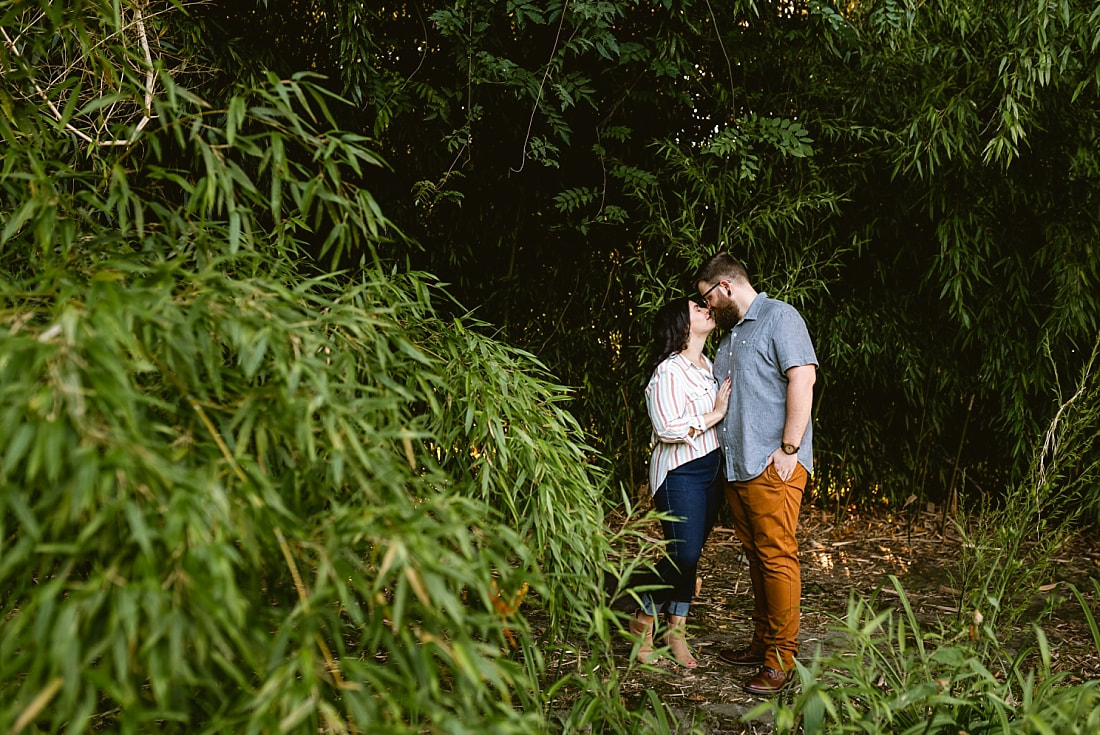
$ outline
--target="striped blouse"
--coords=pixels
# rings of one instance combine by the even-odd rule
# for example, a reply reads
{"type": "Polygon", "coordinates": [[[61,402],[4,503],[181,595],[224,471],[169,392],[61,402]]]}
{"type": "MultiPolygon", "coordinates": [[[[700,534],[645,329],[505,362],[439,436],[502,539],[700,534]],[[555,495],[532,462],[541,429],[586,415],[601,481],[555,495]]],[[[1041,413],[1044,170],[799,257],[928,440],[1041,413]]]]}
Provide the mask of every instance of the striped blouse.
{"type": "Polygon", "coordinates": [[[719,447],[716,428],[705,428],[704,414],[713,410],[717,394],[717,383],[712,374],[712,366],[710,360],[702,356],[708,367],[705,371],[679,353],[674,353],[658,365],[646,388],[646,402],[653,429],[651,440],[652,451],[649,476],[651,494],[655,493],[671,469],[708,454],[719,447]],[[688,434],[691,428],[695,429],[694,437],[688,434]]]}

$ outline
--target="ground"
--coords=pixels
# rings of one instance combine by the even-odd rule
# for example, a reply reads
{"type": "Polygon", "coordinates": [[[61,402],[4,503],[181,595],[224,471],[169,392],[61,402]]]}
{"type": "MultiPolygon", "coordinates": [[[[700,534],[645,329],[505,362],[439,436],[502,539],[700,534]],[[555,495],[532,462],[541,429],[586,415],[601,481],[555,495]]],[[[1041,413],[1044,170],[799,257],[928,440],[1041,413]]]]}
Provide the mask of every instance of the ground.
{"type": "MultiPolygon", "coordinates": [[[[930,508],[924,513],[902,517],[887,513],[846,514],[841,521],[831,512],[805,508],[800,519],[799,539],[804,589],[799,651],[803,657],[835,642],[836,619],[846,612],[851,592],[868,598],[879,588],[880,607],[898,598],[888,580],[889,574],[898,577],[918,619],[932,630],[957,618],[958,595],[952,587],[951,561],[958,556],[961,538],[938,510],[930,508]]],[[[762,701],[741,691],[741,683],[752,670],[729,666],[716,657],[719,648],[743,646],[751,630],[752,596],[740,546],[731,529],[719,525],[708,542],[699,570],[700,588],[690,620],[691,641],[701,666],[689,671],[663,659],[657,671],[626,671],[630,649],[625,642],[619,657],[624,674],[621,693],[627,701],[636,700],[647,690],[656,690],[685,722],[693,722],[709,735],[727,735],[772,732],[770,722],[742,723],[741,716],[762,701]]],[[[1080,603],[1069,592],[1069,582],[1085,593],[1095,618],[1100,618],[1100,606],[1089,578],[1100,579],[1100,541],[1095,531],[1081,534],[1058,554],[1057,576],[1041,589],[1053,611],[1047,616],[1040,614],[1043,604],[1036,605],[1036,620],[1051,642],[1054,670],[1068,672],[1068,682],[1100,678],[1100,659],[1080,603]]]]}

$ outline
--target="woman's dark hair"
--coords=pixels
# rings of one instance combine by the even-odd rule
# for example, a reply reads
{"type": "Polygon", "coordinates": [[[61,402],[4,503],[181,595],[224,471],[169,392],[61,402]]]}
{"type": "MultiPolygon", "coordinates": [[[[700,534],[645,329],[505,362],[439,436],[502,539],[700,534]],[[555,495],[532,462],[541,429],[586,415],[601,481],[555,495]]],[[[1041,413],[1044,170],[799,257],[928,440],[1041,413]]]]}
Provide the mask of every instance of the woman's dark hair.
{"type": "Polygon", "coordinates": [[[664,305],[658,310],[653,324],[650,355],[647,365],[647,379],[652,376],[658,365],[671,354],[687,348],[690,332],[690,308],[691,300],[687,298],[678,298],[664,305]]]}

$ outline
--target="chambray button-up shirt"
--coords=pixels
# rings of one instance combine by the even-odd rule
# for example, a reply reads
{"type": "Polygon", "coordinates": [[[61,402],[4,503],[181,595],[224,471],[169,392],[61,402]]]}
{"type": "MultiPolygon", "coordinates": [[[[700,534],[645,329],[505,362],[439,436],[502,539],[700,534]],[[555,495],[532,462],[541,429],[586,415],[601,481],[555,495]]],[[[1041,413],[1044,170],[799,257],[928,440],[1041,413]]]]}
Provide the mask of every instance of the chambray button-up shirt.
{"type": "MultiPolygon", "coordinates": [[[[811,364],[818,365],[815,351],[804,321],[795,308],[786,303],[769,298],[766,293],[758,293],[743,319],[724,336],[719,344],[713,370],[715,379],[720,382],[728,376],[732,378],[732,391],[726,416],[719,425],[718,437],[724,453],[727,479],[731,481],[747,481],[762,474],[773,451],[780,447],[786,418],[787,370],[792,367],[811,364]]],[[[798,461],[812,474],[813,461],[811,420],[800,443],[798,461]]]]}

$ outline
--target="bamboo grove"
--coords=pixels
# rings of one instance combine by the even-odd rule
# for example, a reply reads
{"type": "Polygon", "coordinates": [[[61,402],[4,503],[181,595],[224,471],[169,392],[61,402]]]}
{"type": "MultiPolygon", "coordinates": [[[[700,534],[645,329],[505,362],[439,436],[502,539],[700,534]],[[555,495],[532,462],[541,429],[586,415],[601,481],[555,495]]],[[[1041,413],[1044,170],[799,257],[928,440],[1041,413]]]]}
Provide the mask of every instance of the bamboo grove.
{"type": "Polygon", "coordinates": [[[534,353],[564,382],[579,389],[572,411],[621,479],[641,478],[647,452],[639,351],[655,303],[692,287],[686,280],[703,257],[725,246],[744,258],[758,284],[800,305],[823,354],[815,421],[821,425],[816,496],[834,503],[945,501],[953,491],[971,499],[995,496],[1024,476],[1037,439],[1089,355],[1100,331],[1097,178],[1100,11],[1087,2],[708,2],[704,0],[405,3],[287,2],[231,10],[209,5],[207,19],[233,38],[232,64],[252,76],[277,66],[322,71],[351,102],[345,123],[373,137],[390,166],[372,188],[384,210],[420,247],[398,248],[414,265],[440,275],[463,305],[479,308],[505,339],[534,353]]]}
{"type": "MultiPolygon", "coordinates": [[[[691,270],[718,247],[741,255],[761,288],[797,304],[807,317],[823,365],[817,400],[815,502],[835,504],[948,502],[1005,513],[1031,502],[1025,518],[1095,522],[1099,512],[1095,354],[1100,332],[1100,9],[1080,0],[1028,2],[600,0],[412,1],[0,0],[0,730],[16,732],[667,732],[659,703],[630,709],[618,694],[610,642],[621,626],[605,595],[629,576],[639,531],[608,528],[608,510],[631,510],[648,453],[640,358],[654,307],[691,287],[691,270]]],[[[974,558],[966,568],[979,594],[996,592],[1003,560],[974,558]]],[[[1073,706],[1095,715],[1095,691],[1073,691],[1073,706]]],[[[814,722],[821,704],[809,688],[799,721],[814,722]]]]}

